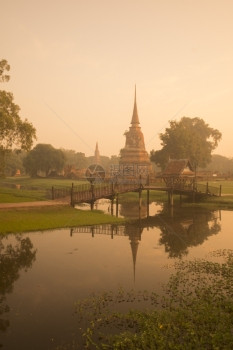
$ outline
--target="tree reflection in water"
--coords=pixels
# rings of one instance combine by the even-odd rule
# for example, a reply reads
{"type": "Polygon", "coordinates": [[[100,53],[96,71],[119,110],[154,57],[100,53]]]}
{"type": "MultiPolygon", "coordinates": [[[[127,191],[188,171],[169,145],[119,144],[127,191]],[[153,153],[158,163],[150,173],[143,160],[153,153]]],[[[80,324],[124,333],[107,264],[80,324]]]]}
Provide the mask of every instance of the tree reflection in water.
{"type": "MultiPolygon", "coordinates": [[[[165,245],[165,250],[171,258],[181,257],[188,254],[188,248],[202,244],[208,237],[218,233],[221,228],[218,218],[219,216],[219,211],[212,211],[202,208],[184,208],[179,206],[169,207],[164,204],[159,214],[147,217],[147,208],[145,202],[142,202],[142,206],[140,212],[141,220],[139,220],[137,224],[138,226],[142,225],[143,228],[148,227],[158,227],[161,231],[161,236],[159,240],[160,245],[165,245]]],[[[138,202],[126,203],[125,202],[121,204],[121,215],[132,219],[138,217],[139,213],[138,202]]]]}
{"type": "Polygon", "coordinates": [[[211,236],[217,234],[221,228],[219,221],[219,211],[210,211],[205,209],[195,208],[189,208],[175,207],[171,209],[164,207],[158,215],[146,219],[150,227],[158,227],[161,231],[161,236],[158,243],[165,246],[165,250],[169,255],[170,258],[180,258],[183,256],[188,254],[188,248],[200,245],[211,236]]]}
{"type": "MultiPolygon", "coordinates": [[[[159,244],[164,246],[169,258],[180,258],[188,254],[188,248],[200,245],[211,236],[219,233],[221,229],[220,223],[220,211],[212,211],[202,208],[184,208],[177,206],[172,208],[164,206],[159,213],[153,216],[145,217],[125,224],[118,225],[114,224],[79,227],[71,229],[70,235],[80,232],[91,233],[93,237],[97,234],[104,234],[111,235],[112,239],[115,236],[127,236],[129,237],[132,254],[134,282],[135,281],[135,277],[137,253],[140,245],[141,237],[145,228],[158,228],[160,232],[159,244]]],[[[124,215],[129,219],[130,215],[133,219],[138,213],[138,205],[130,202],[128,206],[124,205],[123,210],[124,215]]],[[[144,215],[147,211],[145,206],[141,208],[144,215]]]]}
{"type": "Polygon", "coordinates": [[[6,303],[6,294],[11,293],[13,290],[14,283],[20,276],[19,272],[23,269],[26,271],[31,267],[33,263],[36,259],[36,250],[34,250],[31,241],[28,237],[25,238],[20,235],[9,235],[4,237],[0,237],[0,332],[4,332],[9,326],[9,321],[2,316],[9,311],[9,307],[6,303]],[[13,242],[9,243],[8,240],[10,236],[13,242]]]}

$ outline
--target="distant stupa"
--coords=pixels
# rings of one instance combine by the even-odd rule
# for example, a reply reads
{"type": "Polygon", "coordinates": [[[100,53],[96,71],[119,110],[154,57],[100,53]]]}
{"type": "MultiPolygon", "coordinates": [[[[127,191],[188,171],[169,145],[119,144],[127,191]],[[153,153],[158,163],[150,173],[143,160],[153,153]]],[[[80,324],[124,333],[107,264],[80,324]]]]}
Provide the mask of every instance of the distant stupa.
{"type": "Polygon", "coordinates": [[[98,147],[98,142],[96,142],[96,146],[95,150],[94,159],[95,164],[100,164],[100,155],[98,147]]]}
{"type": "Polygon", "coordinates": [[[132,175],[146,175],[151,169],[151,165],[150,161],[149,156],[145,148],[144,137],[140,125],[137,108],[136,93],[136,85],[135,88],[134,104],[133,113],[131,121],[131,125],[128,131],[125,132],[126,139],[125,146],[120,153],[120,158],[119,165],[120,163],[121,173],[123,169],[124,175],[132,175]]]}

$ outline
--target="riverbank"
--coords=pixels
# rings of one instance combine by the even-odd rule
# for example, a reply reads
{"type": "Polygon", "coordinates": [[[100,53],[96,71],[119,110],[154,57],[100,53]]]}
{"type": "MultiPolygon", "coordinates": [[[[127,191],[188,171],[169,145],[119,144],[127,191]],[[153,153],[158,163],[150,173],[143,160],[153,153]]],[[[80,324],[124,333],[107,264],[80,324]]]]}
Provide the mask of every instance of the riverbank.
{"type": "Polygon", "coordinates": [[[86,211],[79,210],[67,205],[39,206],[41,207],[33,206],[28,206],[23,206],[16,208],[6,208],[0,210],[0,234],[13,233],[19,233],[23,232],[36,231],[60,228],[81,226],[84,225],[93,225],[124,222],[125,220],[105,214],[98,210],[86,211]]]}
{"type": "MultiPolygon", "coordinates": [[[[8,178],[0,181],[0,234],[52,229],[85,225],[95,225],[107,223],[119,223],[125,221],[116,217],[104,214],[99,211],[84,211],[75,209],[69,206],[69,197],[66,201],[62,200],[53,201],[46,199],[49,191],[52,185],[61,186],[71,186],[72,180],[50,179],[32,179],[24,177],[20,178],[8,178]],[[7,185],[11,187],[4,187],[7,185]]],[[[233,210],[233,181],[225,181],[220,183],[223,187],[222,197],[208,197],[197,202],[193,203],[189,201],[184,196],[182,206],[203,207],[212,210],[220,209],[233,210]]],[[[167,193],[159,191],[150,191],[150,201],[163,204],[167,202],[167,193]]],[[[120,195],[119,198],[122,203],[138,203],[138,193],[133,192],[120,195]]],[[[180,196],[174,195],[174,205],[180,205],[180,196]]],[[[143,191],[142,200],[146,203],[146,191],[143,191]]],[[[77,181],[75,185],[81,183],[77,181]]]]}
{"type": "MultiPolygon", "coordinates": [[[[99,210],[81,210],[71,207],[67,202],[57,201],[34,201],[36,202],[12,203],[0,203],[0,234],[13,233],[27,232],[69,227],[75,227],[85,225],[93,225],[113,223],[121,223],[127,220],[106,214],[99,210]]],[[[227,196],[219,197],[210,197],[207,199],[194,203],[186,201],[182,202],[182,207],[200,207],[212,210],[233,210],[233,198],[232,194],[227,196]]],[[[174,203],[175,206],[180,205],[178,195],[174,203]]],[[[155,198],[155,202],[163,204],[166,200],[162,201],[160,196],[157,202],[155,198]]],[[[137,203],[136,197],[134,202],[137,203]]],[[[123,201],[127,201],[125,197],[123,201]]]]}

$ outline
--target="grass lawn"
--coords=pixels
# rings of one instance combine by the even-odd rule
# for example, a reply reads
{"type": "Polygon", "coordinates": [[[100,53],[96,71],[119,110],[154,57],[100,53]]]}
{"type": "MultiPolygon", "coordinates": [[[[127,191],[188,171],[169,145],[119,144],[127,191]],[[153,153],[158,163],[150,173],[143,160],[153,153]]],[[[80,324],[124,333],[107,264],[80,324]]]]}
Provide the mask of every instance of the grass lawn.
{"type": "MultiPolygon", "coordinates": [[[[219,187],[221,184],[222,188],[222,194],[224,195],[228,194],[232,194],[233,196],[233,181],[229,180],[214,180],[216,181],[211,180],[213,181],[208,181],[209,186],[219,187]]],[[[204,181],[206,182],[199,182],[205,184],[208,182],[204,181]]]]}
{"type": "Polygon", "coordinates": [[[19,185],[24,187],[27,188],[35,187],[43,189],[51,189],[52,186],[63,187],[67,187],[65,186],[71,187],[72,183],[76,186],[83,183],[87,183],[87,181],[74,180],[70,179],[66,179],[40,178],[33,178],[26,176],[22,176],[18,177],[12,177],[0,178],[0,187],[1,187],[5,185],[19,185]]]}
{"type": "Polygon", "coordinates": [[[67,227],[73,227],[87,225],[113,223],[118,223],[123,222],[123,220],[109,215],[104,214],[100,211],[84,211],[75,209],[69,206],[59,206],[55,207],[47,207],[24,209],[26,208],[14,209],[4,209],[0,210],[0,234],[24,232],[29,231],[34,231],[67,227]]]}
{"type": "MultiPolygon", "coordinates": [[[[167,201],[167,193],[163,191],[160,191],[150,190],[150,194],[149,197],[152,202],[152,200],[157,201],[167,201]]],[[[137,192],[127,192],[129,193],[120,194],[119,197],[122,202],[133,202],[138,201],[139,195],[137,192]]],[[[145,200],[146,200],[147,196],[147,191],[145,190],[143,191],[142,192],[142,199],[145,200]]],[[[179,196],[174,196],[177,197],[179,196]]]]}
{"type": "Polygon", "coordinates": [[[6,187],[0,187],[0,203],[13,203],[26,202],[37,201],[48,200],[49,195],[47,191],[42,189],[38,190],[30,190],[14,189],[6,187]]]}
{"type": "Polygon", "coordinates": [[[51,199],[51,190],[52,186],[56,188],[61,187],[67,187],[71,188],[72,183],[76,186],[87,182],[68,179],[57,179],[35,178],[26,177],[26,176],[24,177],[16,177],[0,178],[0,203],[13,203],[24,202],[37,201],[51,199]]]}

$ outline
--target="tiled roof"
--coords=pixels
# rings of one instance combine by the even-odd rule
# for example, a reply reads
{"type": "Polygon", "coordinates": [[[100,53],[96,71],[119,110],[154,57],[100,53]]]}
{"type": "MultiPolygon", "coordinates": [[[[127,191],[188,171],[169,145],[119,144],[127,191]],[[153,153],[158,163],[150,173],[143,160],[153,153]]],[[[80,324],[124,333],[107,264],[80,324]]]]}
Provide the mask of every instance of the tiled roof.
{"type": "Polygon", "coordinates": [[[176,176],[185,175],[194,175],[194,171],[188,159],[173,159],[169,161],[169,162],[163,173],[163,175],[168,176],[172,176],[172,175],[176,176]]]}

